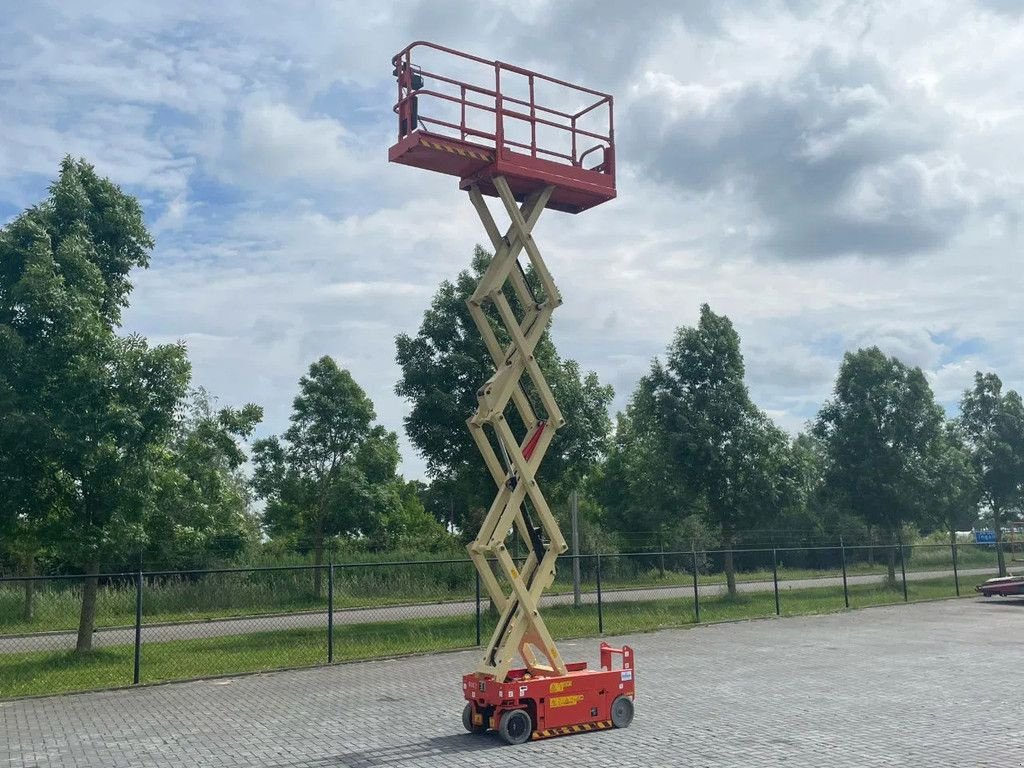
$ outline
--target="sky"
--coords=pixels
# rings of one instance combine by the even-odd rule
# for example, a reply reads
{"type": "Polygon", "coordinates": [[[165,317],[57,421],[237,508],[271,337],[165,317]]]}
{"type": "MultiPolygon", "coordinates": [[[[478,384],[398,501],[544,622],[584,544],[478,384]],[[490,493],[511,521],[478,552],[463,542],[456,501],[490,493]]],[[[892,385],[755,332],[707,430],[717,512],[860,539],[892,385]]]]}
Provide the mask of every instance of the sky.
{"type": "Polygon", "coordinates": [[[795,435],[828,397],[844,351],[874,345],[925,371],[940,402],[952,413],[976,370],[997,372],[1009,388],[1024,389],[1021,222],[1024,205],[1024,3],[1008,0],[871,2],[650,0],[366,1],[128,3],[109,0],[41,0],[5,7],[0,47],[0,224],[43,198],[64,154],[82,156],[141,201],[157,243],[149,270],[138,272],[124,329],[158,342],[186,342],[195,378],[226,406],[254,402],[266,408],[260,435],[284,430],[300,376],[320,355],[332,355],[368,391],[381,422],[401,435],[405,476],[422,477],[424,465],[401,431],[409,405],[396,396],[395,335],[415,332],[437,284],[463,270],[486,235],[456,178],[387,163],[387,149],[396,139],[391,56],[414,40],[425,39],[576,82],[614,95],[619,197],[579,216],[548,212],[533,233],[565,298],[551,329],[559,351],[614,386],[618,410],[678,326],[695,324],[701,302],[730,317],[741,335],[751,395],[782,426],[795,435]]]}

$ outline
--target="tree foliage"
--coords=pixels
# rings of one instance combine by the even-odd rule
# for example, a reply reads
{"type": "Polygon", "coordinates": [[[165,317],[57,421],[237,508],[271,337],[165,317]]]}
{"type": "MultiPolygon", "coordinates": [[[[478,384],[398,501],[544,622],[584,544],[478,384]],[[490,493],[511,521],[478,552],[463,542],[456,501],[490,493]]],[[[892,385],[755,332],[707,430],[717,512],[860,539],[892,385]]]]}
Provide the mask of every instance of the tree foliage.
{"type": "Polygon", "coordinates": [[[237,555],[258,538],[258,525],[251,513],[249,483],[242,470],[247,458],[242,442],[250,437],[263,415],[263,409],[251,403],[239,409],[228,407],[216,409],[211,397],[203,388],[192,391],[187,407],[180,409],[171,436],[166,445],[157,501],[145,527],[145,563],[159,563],[161,568],[200,568],[237,555]]]}
{"type": "Polygon", "coordinates": [[[655,364],[651,371],[657,415],[666,436],[666,450],[688,492],[701,498],[701,510],[709,523],[720,530],[726,551],[726,568],[729,594],[735,594],[735,578],[731,552],[738,532],[774,518],[792,503],[793,488],[788,439],[751,400],[744,381],[745,371],[738,335],[728,317],[715,314],[705,303],[696,327],[679,329],[668,350],[665,365],[655,364]]]}
{"type": "Polygon", "coordinates": [[[981,496],[992,515],[997,541],[998,560],[1000,575],[1005,575],[1006,570],[1002,545],[1002,529],[1007,511],[1024,509],[1024,404],[1019,394],[1012,390],[1003,392],[1001,379],[993,373],[984,374],[977,372],[975,378],[975,386],[963,394],[959,426],[965,439],[980,486],[981,496]]]}
{"type": "MultiPolygon", "coordinates": [[[[253,444],[254,463],[253,488],[258,496],[266,500],[264,527],[272,537],[293,537],[313,549],[315,565],[323,564],[324,545],[328,537],[339,536],[368,539],[377,548],[397,539],[433,533],[417,496],[408,494],[404,482],[396,474],[399,457],[397,435],[373,423],[376,417],[372,403],[347,370],[343,370],[328,356],[311,364],[307,375],[301,377],[288,428],[282,436],[262,439],[253,444]]],[[[321,590],[320,571],[316,571],[316,592],[321,590]]]]}
{"type": "MultiPolygon", "coordinates": [[[[887,533],[893,544],[904,524],[922,522],[931,513],[928,504],[933,492],[932,458],[942,435],[943,415],[920,368],[910,367],[893,357],[886,356],[876,347],[846,353],[841,365],[832,397],[819,412],[813,431],[825,448],[825,487],[837,504],[887,533]]],[[[890,557],[890,580],[894,580],[894,559],[890,557]]]]}
{"type": "Polygon", "coordinates": [[[789,507],[796,497],[788,438],[752,403],[744,381],[744,366],[738,336],[729,319],[714,313],[706,303],[702,307],[698,326],[678,329],[663,362],[655,361],[648,376],[640,384],[620,425],[605,478],[605,494],[623,528],[632,522],[664,528],[675,526],[695,511],[719,534],[726,552],[725,563],[729,593],[736,594],[735,569],[730,551],[740,531],[773,519],[789,507]]]}
{"type": "Polygon", "coordinates": [[[172,427],[174,409],[187,387],[190,369],[182,345],[150,346],[140,336],[118,337],[115,332],[131,289],[129,270],[147,266],[152,243],[137,202],[84,162],[65,158],[47,199],[19,216],[0,232],[0,402],[6,410],[0,420],[0,463],[8,504],[4,516],[24,530],[59,529],[59,544],[65,557],[91,574],[84,587],[78,649],[90,649],[96,581],[101,561],[141,541],[143,520],[152,507],[160,450],[172,427]]]}
{"type": "Polygon", "coordinates": [[[929,473],[933,481],[933,489],[931,503],[931,518],[935,525],[949,534],[951,543],[956,543],[956,531],[974,529],[978,519],[978,509],[981,491],[978,475],[972,461],[971,453],[963,438],[962,431],[956,422],[947,422],[940,437],[935,444],[929,473]]]}
{"type": "MultiPolygon", "coordinates": [[[[324,356],[301,379],[287,430],[254,444],[254,476],[245,478],[246,444],[263,415],[258,405],[219,409],[202,389],[190,392],[190,369],[183,345],[150,345],[142,336],[118,333],[132,288],[131,271],[147,267],[153,245],[137,202],[83,161],[67,158],[44,200],[0,229],[0,558],[31,575],[40,560],[85,573],[78,649],[90,649],[98,574],[102,567],[133,568],[139,558],[168,567],[201,567],[237,555],[264,534],[311,552],[319,566],[332,539],[375,550],[451,543],[439,520],[471,536],[496,490],[464,422],[477,409],[477,389],[493,372],[492,361],[465,304],[493,257],[478,246],[470,269],[440,284],[416,334],[396,337],[396,355],[402,375],[394,390],[411,405],[404,427],[426,465],[430,486],[398,476],[398,437],[377,423],[373,404],[349,373],[324,356]],[[267,502],[260,519],[250,511],[252,494],[267,502]]],[[[922,372],[872,347],[845,354],[831,398],[821,409],[811,431],[791,441],[750,399],[738,334],[729,319],[703,305],[695,327],[678,328],[662,360],[655,360],[611,430],[612,389],[572,360],[563,360],[546,331],[534,353],[566,418],[540,468],[539,479],[556,513],[565,518],[569,493],[579,491],[584,547],[608,546],[608,530],[633,544],[638,534],[670,548],[747,544],[750,532],[776,528],[871,538],[880,530],[892,541],[910,525],[950,532],[974,525],[980,510],[991,517],[1000,543],[1005,521],[1024,512],[1024,402],[995,375],[978,373],[954,424],[946,423],[922,372]]],[[[511,342],[496,312],[487,308],[499,342],[511,342]]],[[[533,384],[524,380],[527,396],[544,419],[533,384]]],[[[31,581],[26,582],[25,619],[32,618],[31,581]]],[[[726,556],[729,592],[735,592],[734,563],[726,556]]],[[[540,283],[528,268],[524,277],[542,300],[540,283]]],[[[514,313],[523,316],[516,295],[508,292],[514,313]]],[[[523,432],[510,404],[508,424],[523,432]]]]}
{"type": "Polygon", "coordinates": [[[695,541],[693,519],[699,508],[697,496],[687,484],[681,481],[677,466],[673,463],[667,449],[667,438],[657,414],[651,377],[643,377],[623,413],[618,414],[615,433],[598,487],[598,498],[606,507],[608,524],[626,538],[638,532],[656,535],[662,545],[668,541],[673,548],[706,543],[695,541]]]}

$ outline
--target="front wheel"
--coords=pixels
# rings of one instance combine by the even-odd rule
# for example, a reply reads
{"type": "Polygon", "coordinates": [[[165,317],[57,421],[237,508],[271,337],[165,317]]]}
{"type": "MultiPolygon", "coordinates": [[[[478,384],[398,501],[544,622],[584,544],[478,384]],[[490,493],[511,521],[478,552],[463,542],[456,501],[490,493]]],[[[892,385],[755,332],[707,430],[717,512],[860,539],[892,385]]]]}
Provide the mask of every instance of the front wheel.
{"type": "Polygon", "coordinates": [[[627,728],[631,723],[634,716],[634,706],[632,700],[625,696],[619,696],[612,702],[611,709],[611,720],[614,727],[619,728],[627,728]]]}
{"type": "Polygon", "coordinates": [[[525,710],[518,709],[506,712],[502,714],[498,730],[499,734],[508,744],[515,745],[525,743],[530,737],[533,730],[532,720],[525,710]]]}

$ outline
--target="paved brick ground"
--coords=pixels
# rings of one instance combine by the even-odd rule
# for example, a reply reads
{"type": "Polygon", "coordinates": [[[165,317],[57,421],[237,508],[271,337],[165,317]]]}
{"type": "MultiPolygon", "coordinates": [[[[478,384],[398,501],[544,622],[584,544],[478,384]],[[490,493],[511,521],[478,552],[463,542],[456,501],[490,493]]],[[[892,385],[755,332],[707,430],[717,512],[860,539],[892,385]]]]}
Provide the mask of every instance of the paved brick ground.
{"type": "MultiPolygon", "coordinates": [[[[629,730],[582,735],[512,747],[502,746],[495,737],[464,734],[460,724],[460,674],[471,666],[476,654],[462,653],[221,680],[0,704],[0,766],[67,766],[105,768],[156,766],[265,766],[269,768],[373,768],[379,766],[608,766],[902,766],[1024,766],[1021,689],[1024,678],[1024,603],[978,599],[879,608],[827,616],[761,621],[668,631],[624,638],[637,649],[638,675],[637,719],[629,730]]],[[[595,659],[597,640],[563,644],[564,656],[595,659]]]]}

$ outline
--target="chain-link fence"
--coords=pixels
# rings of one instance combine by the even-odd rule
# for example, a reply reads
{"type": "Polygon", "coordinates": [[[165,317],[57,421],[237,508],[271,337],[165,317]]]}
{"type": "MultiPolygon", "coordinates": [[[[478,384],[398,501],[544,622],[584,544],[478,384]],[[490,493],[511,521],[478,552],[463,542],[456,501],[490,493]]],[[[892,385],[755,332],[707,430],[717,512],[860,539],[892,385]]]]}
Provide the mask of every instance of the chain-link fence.
{"type": "MultiPolygon", "coordinates": [[[[445,560],[101,574],[93,582],[81,576],[7,577],[0,579],[0,698],[133,685],[473,647],[488,643],[498,618],[469,560],[445,560]],[[92,633],[79,632],[84,605],[93,604],[92,633]]],[[[556,580],[541,600],[543,616],[555,639],[636,632],[726,620],[819,613],[884,604],[973,594],[975,585],[996,573],[996,553],[990,545],[848,546],[582,555],[561,557],[556,580]]]]}

